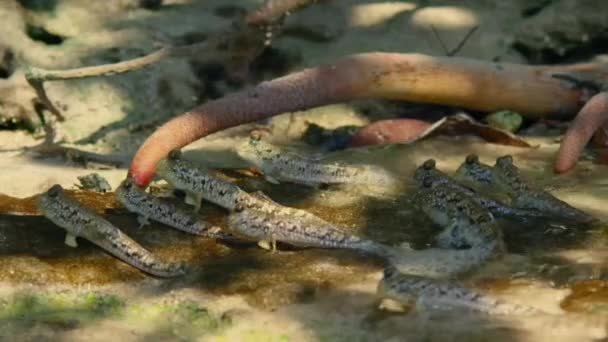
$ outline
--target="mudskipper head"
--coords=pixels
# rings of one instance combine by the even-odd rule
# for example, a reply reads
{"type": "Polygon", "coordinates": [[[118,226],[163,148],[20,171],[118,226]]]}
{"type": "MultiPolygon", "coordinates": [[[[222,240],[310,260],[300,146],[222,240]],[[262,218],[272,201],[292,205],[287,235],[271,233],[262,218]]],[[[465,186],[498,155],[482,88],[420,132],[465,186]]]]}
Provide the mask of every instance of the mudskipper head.
{"type": "Polygon", "coordinates": [[[434,181],[436,173],[436,161],[433,159],[427,159],[421,166],[416,169],[414,176],[414,180],[420,185],[424,186],[425,182],[429,182],[431,183],[434,181]]]}
{"type": "Polygon", "coordinates": [[[474,178],[473,176],[474,170],[479,164],[479,159],[478,155],[474,154],[470,154],[466,156],[465,160],[458,168],[455,173],[455,177],[464,180],[470,180],[474,178]]]}
{"type": "Polygon", "coordinates": [[[480,183],[489,184],[492,182],[491,169],[488,165],[481,163],[478,155],[473,154],[469,154],[464,161],[455,172],[455,178],[460,181],[475,183],[480,183]]]}
{"type": "Polygon", "coordinates": [[[210,171],[205,167],[191,162],[185,158],[182,158],[182,153],[178,150],[174,150],[169,153],[168,157],[158,162],[156,171],[156,175],[163,179],[176,188],[182,188],[187,183],[197,182],[195,179],[202,177],[203,174],[210,171]]]}
{"type": "Polygon", "coordinates": [[[181,159],[182,155],[181,151],[178,149],[173,149],[175,150],[170,151],[168,155],[168,159],[173,161],[177,161],[181,159]]]}
{"type": "Polygon", "coordinates": [[[116,197],[122,202],[129,194],[133,194],[133,191],[139,189],[139,187],[135,184],[135,180],[130,176],[127,176],[116,189],[115,192],[116,197]]]}
{"type": "Polygon", "coordinates": [[[37,203],[38,207],[43,213],[52,206],[63,193],[63,189],[60,184],[55,184],[49,188],[46,192],[42,193],[39,198],[37,203]]]}
{"type": "Polygon", "coordinates": [[[277,154],[279,150],[276,146],[273,145],[263,138],[262,132],[258,131],[253,131],[247,140],[237,146],[236,151],[240,158],[253,166],[260,167],[263,159],[271,157],[277,154]]]}
{"type": "Polygon", "coordinates": [[[500,169],[506,169],[511,168],[514,166],[513,161],[513,157],[510,155],[504,155],[506,156],[502,156],[496,159],[495,167],[496,167],[500,169]]]}
{"type": "Polygon", "coordinates": [[[54,198],[58,197],[62,192],[63,194],[63,189],[60,184],[56,184],[49,188],[49,189],[46,194],[50,197],[53,198],[54,198]]]}
{"type": "Polygon", "coordinates": [[[238,156],[244,161],[248,163],[253,163],[255,160],[255,149],[257,144],[259,140],[251,138],[238,144],[235,149],[238,156]]]}
{"type": "Polygon", "coordinates": [[[466,156],[464,164],[467,165],[472,165],[479,164],[479,156],[475,154],[470,154],[466,156]]]}
{"type": "Polygon", "coordinates": [[[182,154],[179,149],[175,149],[169,153],[167,158],[161,160],[157,163],[156,174],[170,183],[175,175],[175,170],[177,165],[179,165],[182,161],[182,154]]]}
{"type": "Polygon", "coordinates": [[[127,178],[121,182],[120,187],[125,189],[128,190],[132,189],[135,185],[136,186],[132,177],[128,176],[127,177],[127,178]]]}

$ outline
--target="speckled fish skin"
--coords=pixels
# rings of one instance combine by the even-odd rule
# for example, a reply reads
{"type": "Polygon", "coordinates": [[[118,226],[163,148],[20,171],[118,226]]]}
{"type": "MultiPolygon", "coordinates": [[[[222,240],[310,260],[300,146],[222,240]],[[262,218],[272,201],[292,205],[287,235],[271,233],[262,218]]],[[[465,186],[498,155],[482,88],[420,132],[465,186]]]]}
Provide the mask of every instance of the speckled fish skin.
{"type": "Polygon", "coordinates": [[[383,278],[378,287],[378,295],[396,300],[402,303],[415,303],[417,309],[443,309],[459,308],[491,315],[535,315],[543,312],[535,308],[502,301],[464,287],[451,281],[431,279],[425,277],[409,275],[401,273],[393,267],[389,266],[384,271],[383,278]]]}
{"type": "MultiPolygon", "coordinates": [[[[477,193],[472,189],[459,183],[441,171],[437,169],[435,160],[429,159],[423,163],[420,167],[416,169],[414,179],[421,185],[424,181],[431,182],[433,188],[440,185],[444,186],[453,187],[455,191],[459,191],[469,196],[481,206],[486,209],[491,211],[494,216],[521,219],[544,217],[544,215],[538,211],[513,208],[501,202],[477,193]]],[[[466,163],[473,163],[476,158],[474,155],[468,155],[466,163]]],[[[470,171],[483,175],[486,173],[483,170],[474,168],[478,171],[470,171]]],[[[464,171],[457,171],[456,175],[466,172],[464,171]]],[[[482,175],[481,179],[486,179],[482,175]]],[[[465,168],[461,166],[460,170],[465,168]]]]}
{"type": "Polygon", "coordinates": [[[489,211],[478,204],[469,196],[458,189],[442,183],[434,184],[430,177],[423,181],[419,190],[414,196],[414,204],[433,221],[444,229],[437,237],[437,244],[439,248],[433,248],[422,250],[412,250],[398,254],[391,260],[391,264],[401,272],[412,275],[417,275],[434,278],[450,276],[468,271],[480,265],[492,257],[504,253],[505,249],[502,233],[492,215],[489,211]]]}
{"type": "Polygon", "coordinates": [[[507,155],[497,159],[493,171],[494,178],[499,185],[512,193],[514,205],[521,208],[534,209],[541,211],[570,220],[581,222],[591,222],[596,220],[593,217],[571,206],[567,203],[559,199],[547,192],[533,187],[528,184],[520,177],[518,168],[514,165],[512,156],[507,155]]]}
{"type": "Polygon", "coordinates": [[[117,199],[131,212],[139,214],[145,218],[149,218],[185,232],[196,235],[212,238],[225,238],[229,236],[222,232],[219,227],[210,225],[197,215],[188,210],[183,209],[166,200],[158,198],[148,193],[143,189],[139,188],[130,177],[122,182],[115,192],[117,199]]]}
{"type": "Polygon", "coordinates": [[[550,216],[578,222],[589,223],[595,221],[593,217],[573,207],[549,193],[545,191],[532,186],[521,177],[518,168],[514,165],[512,156],[506,155],[497,159],[494,167],[482,163],[476,158],[467,159],[460,169],[464,170],[459,175],[472,182],[476,182],[484,186],[494,187],[508,194],[512,199],[512,206],[524,210],[534,210],[538,211],[545,216],[550,216]]]}
{"type": "Polygon", "coordinates": [[[478,156],[473,154],[469,154],[464,161],[455,172],[455,179],[462,181],[469,182],[476,184],[481,184],[485,186],[493,185],[494,181],[493,182],[492,168],[488,165],[481,163],[478,156]]]}
{"type": "Polygon", "coordinates": [[[302,216],[313,217],[315,216],[304,211],[286,207],[279,204],[273,201],[261,193],[251,194],[244,191],[234,184],[211,176],[206,170],[197,167],[191,163],[181,159],[179,152],[173,151],[167,159],[160,161],[157,169],[157,173],[174,187],[185,191],[189,193],[199,194],[201,197],[230,211],[243,210],[243,208],[275,213],[279,212],[286,213],[296,216],[302,216]]]}
{"type": "Polygon", "coordinates": [[[166,263],[159,260],[150,252],[133,240],[109,222],[83,206],[75,200],[67,196],[59,185],[55,185],[39,197],[38,207],[45,217],[66,230],[69,234],[86,239],[118,258],[142,271],[158,277],[176,277],[185,274],[185,266],[181,263],[166,263]]]}
{"type": "Polygon", "coordinates": [[[430,180],[426,180],[421,189],[415,196],[416,205],[436,223],[446,228],[441,234],[447,239],[451,240],[449,243],[450,247],[459,248],[466,246],[481,246],[502,241],[502,234],[492,214],[487,210],[478,205],[472,198],[465,193],[444,184],[433,184],[430,180]]]}
{"type": "Polygon", "coordinates": [[[251,139],[237,150],[238,155],[243,159],[262,171],[267,178],[311,186],[316,186],[322,184],[365,184],[377,186],[392,186],[397,184],[397,179],[387,171],[379,167],[370,165],[356,166],[343,165],[336,163],[329,163],[299,156],[295,154],[282,151],[279,147],[258,139],[251,139]]]}
{"type": "Polygon", "coordinates": [[[379,254],[385,253],[385,249],[375,244],[344,233],[331,224],[306,211],[283,206],[273,201],[260,193],[250,194],[242,190],[234,184],[214,178],[204,171],[181,159],[177,152],[172,152],[169,157],[159,163],[158,170],[159,175],[164,178],[175,187],[191,193],[198,193],[203,198],[233,212],[229,217],[229,231],[234,234],[254,240],[263,241],[279,241],[298,246],[330,248],[345,248],[356,249],[370,253],[379,254]]]}
{"type": "Polygon", "coordinates": [[[204,199],[231,211],[234,210],[235,203],[241,196],[249,196],[246,192],[240,189],[237,185],[211,176],[208,172],[181,158],[179,151],[172,151],[168,158],[160,161],[157,166],[157,174],[174,187],[204,199]]]}
{"type": "Polygon", "coordinates": [[[486,262],[494,256],[498,255],[496,245],[499,243],[494,243],[488,245],[471,247],[464,249],[431,248],[420,250],[402,250],[400,251],[396,248],[393,254],[389,256],[388,262],[400,272],[410,275],[415,275],[429,278],[438,279],[455,276],[473,270],[486,262]]]}
{"type": "Polygon", "coordinates": [[[311,214],[292,215],[298,209],[288,208],[292,210],[271,212],[262,210],[250,209],[237,210],[229,215],[229,229],[237,235],[258,241],[269,241],[274,240],[300,247],[351,249],[385,258],[390,254],[390,247],[367,240],[345,232],[334,225],[311,214]]]}

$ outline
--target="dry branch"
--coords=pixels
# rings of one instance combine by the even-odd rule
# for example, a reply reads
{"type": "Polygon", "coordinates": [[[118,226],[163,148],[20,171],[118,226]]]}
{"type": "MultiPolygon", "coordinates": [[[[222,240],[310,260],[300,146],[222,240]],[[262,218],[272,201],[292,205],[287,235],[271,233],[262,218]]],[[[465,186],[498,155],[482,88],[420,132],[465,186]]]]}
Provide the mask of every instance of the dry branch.
{"type": "Polygon", "coordinates": [[[280,26],[280,22],[284,16],[291,12],[315,2],[315,0],[296,0],[284,1],[268,0],[264,5],[245,16],[243,23],[234,25],[229,31],[223,31],[210,38],[208,42],[194,44],[186,46],[174,46],[164,47],[145,56],[126,61],[116,63],[62,70],[51,70],[29,66],[25,67],[25,78],[35,91],[40,102],[60,121],[65,121],[64,117],[59,110],[47,96],[44,86],[44,82],[48,81],[67,80],[94,77],[104,77],[133,71],[159,62],[170,56],[192,56],[198,54],[208,54],[208,59],[228,63],[227,61],[236,61],[243,64],[249,64],[268,45],[274,33],[280,26]]]}
{"type": "MultiPolygon", "coordinates": [[[[250,13],[243,22],[232,25],[230,29],[222,31],[213,35],[204,42],[185,46],[167,46],[142,57],[116,63],[62,70],[51,70],[29,66],[25,66],[25,79],[34,90],[38,100],[53,116],[55,120],[60,122],[66,119],[48,97],[44,87],[44,82],[51,81],[79,79],[93,77],[106,77],[128,72],[152,65],[161,61],[170,56],[183,57],[191,57],[196,56],[197,60],[215,61],[228,64],[227,67],[232,67],[236,64],[247,66],[257,57],[268,44],[274,30],[280,27],[279,21],[289,12],[301,7],[312,1],[294,1],[288,6],[284,6],[287,2],[269,0],[261,7],[250,13]]],[[[111,165],[121,164],[128,160],[128,156],[103,155],[79,150],[75,148],[63,146],[57,140],[57,122],[46,122],[43,118],[43,127],[46,133],[45,141],[39,145],[26,150],[47,155],[58,155],[77,160],[88,160],[111,165]]]]}

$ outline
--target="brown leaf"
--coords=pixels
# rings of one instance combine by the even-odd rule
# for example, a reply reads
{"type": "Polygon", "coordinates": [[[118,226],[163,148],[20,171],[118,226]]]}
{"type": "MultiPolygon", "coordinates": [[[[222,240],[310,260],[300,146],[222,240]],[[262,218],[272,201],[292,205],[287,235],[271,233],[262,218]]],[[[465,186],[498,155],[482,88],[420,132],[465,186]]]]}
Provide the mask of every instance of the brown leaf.
{"type": "Polygon", "coordinates": [[[474,134],[479,136],[488,142],[505,145],[530,148],[532,145],[520,137],[508,131],[492,127],[478,122],[468,115],[463,113],[459,113],[440,120],[436,123],[436,131],[427,132],[430,134],[434,133],[454,135],[474,134]]]}
{"type": "Polygon", "coordinates": [[[412,143],[434,134],[458,135],[473,134],[477,135],[489,142],[498,144],[521,147],[532,147],[532,145],[520,137],[510,132],[480,123],[464,113],[460,113],[451,116],[445,117],[432,124],[424,121],[412,119],[401,119],[381,120],[373,123],[361,129],[351,140],[350,146],[363,146],[368,145],[401,143],[403,144],[412,143]]]}

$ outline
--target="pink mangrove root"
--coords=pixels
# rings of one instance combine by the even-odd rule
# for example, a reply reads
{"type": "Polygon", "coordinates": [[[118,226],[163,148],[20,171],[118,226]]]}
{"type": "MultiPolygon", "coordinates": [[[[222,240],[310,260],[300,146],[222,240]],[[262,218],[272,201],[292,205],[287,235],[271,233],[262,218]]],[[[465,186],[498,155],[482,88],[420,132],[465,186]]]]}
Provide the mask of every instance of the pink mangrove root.
{"type": "MultiPolygon", "coordinates": [[[[471,59],[451,57],[435,57],[417,54],[379,53],[368,53],[349,56],[332,63],[300,71],[206,103],[167,122],[151,135],[140,148],[132,161],[130,172],[139,186],[147,185],[153,176],[158,161],[163,158],[173,149],[180,148],[211,133],[230,127],[293,111],[301,110],[317,106],[365,98],[381,98],[453,106],[480,111],[513,110],[531,117],[545,117],[551,115],[565,115],[574,113],[593,95],[593,91],[572,81],[582,74],[592,74],[597,68],[592,64],[557,67],[553,66],[533,66],[482,61],[471,59]]],[[[561,165],[569,161],[575,154],[568,155],[561,165]]]]}

